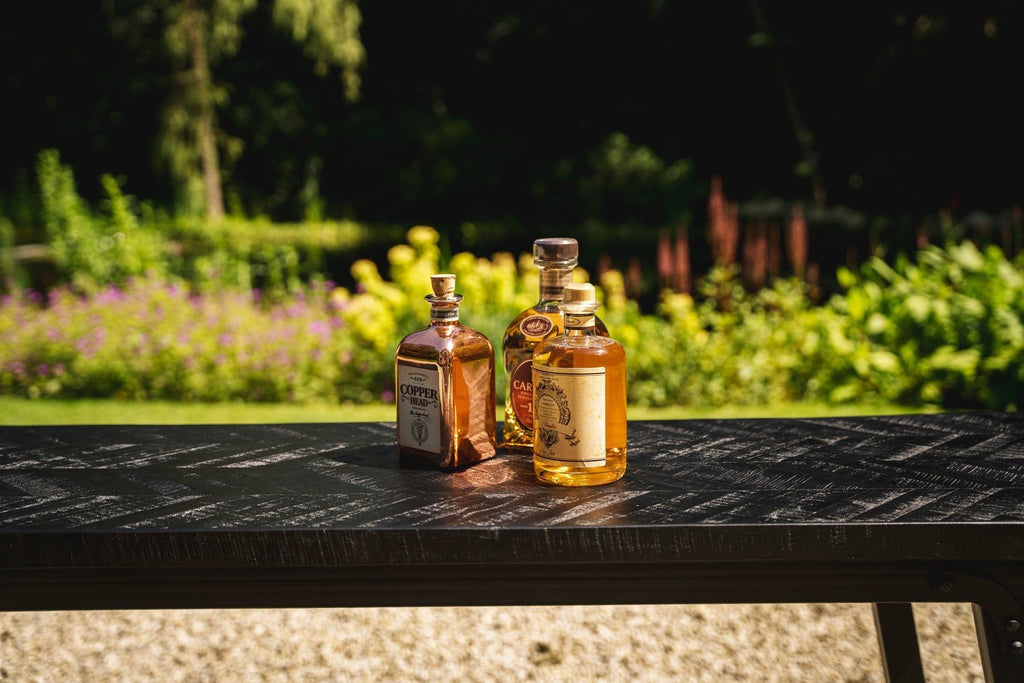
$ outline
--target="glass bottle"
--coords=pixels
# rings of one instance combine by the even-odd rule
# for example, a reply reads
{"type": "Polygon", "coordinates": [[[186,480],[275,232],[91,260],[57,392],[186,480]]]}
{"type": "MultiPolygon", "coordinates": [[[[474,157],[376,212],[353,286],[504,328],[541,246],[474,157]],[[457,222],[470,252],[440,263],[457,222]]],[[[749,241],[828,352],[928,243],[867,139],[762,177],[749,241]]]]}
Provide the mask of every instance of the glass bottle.
{"type": "MultiPolygon", "coordinates": [[[[578,242],[571,238],[542,238],[535,241],[533,247],[534,261],[539,270],[540,276],[538,303],[519,314],[508,326],[502,341],[502,354],[506,382],[505,397],[505,416],[503,436],[505,449],[527,451],[533,448],[533,387],[532,372],[533,352],[539,343],[562,332],[562,316],[557,307],[562,300],[564,287],[571,282],[572,274],[578,262],[578,242]]],[[[596,333],[603,336],[608,336],[607,327],[600,319],[596,319],[596,333]]]]}
{"type": "Polygon", "coordinates": [[[396,350],[395,364],[398,446],[400,461],[404,464],[433,466],[451,470],[495,456],[497,449],[495,407],[495,359],[492,345],[485,335],[459,323],[459,305],[463,296],[455,293],[455,274],[431,275],[432,294],[424,297],[430,305],[431,317],[429,326],[405,336],[396,350]]]}
{"type": "Polygon", "coordinates": [[[627,433],[626,365],[624,349],[616,340],[597,334],[594,314],[598,306],[592,284],[566,284],[560,308],[564,316],[564,333],[542,343],[534,350],[533,367],[535,433],[533,450],[535,472],[540,481],[568,486],[583,486],[609,483],[622,477],[626,469],[627,433]]]}

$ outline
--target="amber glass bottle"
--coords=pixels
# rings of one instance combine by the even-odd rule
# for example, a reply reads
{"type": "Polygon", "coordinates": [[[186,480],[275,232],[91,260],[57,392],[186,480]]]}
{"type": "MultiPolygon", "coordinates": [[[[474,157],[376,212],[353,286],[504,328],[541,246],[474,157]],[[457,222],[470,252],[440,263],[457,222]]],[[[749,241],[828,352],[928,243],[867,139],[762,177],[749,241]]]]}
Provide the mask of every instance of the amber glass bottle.
{"type": "Polygon", "coordinates": [[[433,294],[425,297],[430,306],[431,320],[428,327],[410,334],[402,340],[396,352],[395,368],[398,444],[400,460],[403,464],[436,466],[445,469],[452,469],[493,457],[497,451],[495,408],[495,362],[493,346],[483,334],[459,323],[459,305],[463,296],[454,293],[455,276],[451,274],[431,275],[433,294]]]}
{"type": "Polygon", "coordinates": [[[537,345],[533,358],[534,410],[535,428],[533,451],[535,472],[540,481],[569,486],[583,486],[609,483],[622,477],[626,468],[627,434],[625,352],[617,341],[597,334],[594,313],[598,307],[593,286],[588,284],[567,284],[560,308],[564,316],[564,333],[537,345]]]}
{"type": "MultiPolygon", "coordinates": [[[[538,303],[519,314],[508,326],[502,341],[502,354],[506,382],[505,397],[504,445],[506,449],[528,451],[533,448],[533,403],[532,362],[534,350],[542,341],[562,333],[562,316],[558,306],[562,299],[564,287],[571,282],[572,274],[578,262],[578,242],[571,238],[543,238],[535,241],[533,247],[534,261],[540,271],[539,296],[538,303]]],[[[596,318],[596,334],[607,336],[607,330],[603,322],[596,318]]]]}

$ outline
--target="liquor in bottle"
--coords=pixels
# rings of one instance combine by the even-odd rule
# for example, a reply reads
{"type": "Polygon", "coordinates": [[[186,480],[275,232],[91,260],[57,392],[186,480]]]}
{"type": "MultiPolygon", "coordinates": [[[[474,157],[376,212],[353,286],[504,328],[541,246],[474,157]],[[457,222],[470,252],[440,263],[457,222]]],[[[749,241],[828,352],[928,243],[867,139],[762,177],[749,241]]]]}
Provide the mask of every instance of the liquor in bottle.
{"type": "MultiPolygon", "coordinates": [[[[539,270],[540,278],[538,303],[519,314],[508,326],[502,341],[502,354],[506,382],[505,397],[504,446],[510,450],[528,451],[532,449],[534,424],[532,367],[534,350],[539,343],[562,332],[562,317],[558,307],[562,299],[564,287],[571,282],[572,273],[578,262],[578,242],[571,238],[543,238],[535,241],[533,247],[534,261],[539,270]]],[[[607,336],[607,329],[602,321],[596,319],[596,334],[607,336]]]]}
{"type": "Polygon", "coordinates": [[[397,348],[395,362],[398,446],[400,461],[404,464],[454,469],[490,458],[496,454],[495,381],[495,360],[493,346],[485,335],[459,323],[459,305],[463,297],[455,292],[455,274],[431,275],[432,294],[425,297],[430,306],[430,325],[407,335],[397,348]]]}
{"type": "Polygon", "coordinates": [[[539,344],[533,354],[534,414],[534,467],[537,477],[544,482],[569,486],[583,486],[609,483],[622,477],[626,469],[627,433],[626,365],[624,349],[616,340],[597,334],[595,315],[598,306],[592,284],[569,284],[564,288],[564,297],[559,307],[564,317],[564,332],[539,344]]]}

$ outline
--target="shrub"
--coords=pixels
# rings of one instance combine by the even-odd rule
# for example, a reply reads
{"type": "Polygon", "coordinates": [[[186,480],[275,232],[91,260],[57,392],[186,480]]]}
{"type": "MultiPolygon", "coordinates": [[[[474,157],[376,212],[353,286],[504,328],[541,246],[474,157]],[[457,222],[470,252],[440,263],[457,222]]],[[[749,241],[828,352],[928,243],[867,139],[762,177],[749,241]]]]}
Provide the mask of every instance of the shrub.
{"type": "Polygon", "coordinates": [[[107,197],[108,216],[95,216],[78,194],[71,169],[61,164],[56,150],[44,150],[39,156],[37,167],[40,189],[42,220],[57,268],[61,275],[81,291],[92,292],[106,284],[123,282],[126,278],[149,274],[160,278],[166,274],[167,243],[158,232],[140,223],[132,206],[134,199],[123,195],[117,181],[111,176],[102,176],[101,182],[107,197]]]}
{"type": "MultiPolygon", "coordinates": [[[[642,405],[751,405],[801,400],[874,401],[1001,409],[1016,409],[1024,389],[1024,272],[993,246],[982,251],[968,242],[943,249],[932,247],[891,267],[875,258],[858,272],[840,271],[846,291],[824,306],[813,305],[802,282],[782,279],[752,295],[742,287],[736,268],[716,268],[701,284],[698,297],[664,292],[657,315],[646,315],[626,296],[621,273],[606,271],[599,284],[600,314],[627,351],[630,403],[642,405]]],[[[314,280],[269,298],[257,290],[221,291],[158,277],[129,277],[124,285],[102,285],[89,294],[67,287],[55,289],[45,298],[19,289],[0,300],[0,392],[36,396],[109,396],[192,400],[351,401],[393,400],[393,353],[403,335],[428,324],[428,276],[442,268],[438,232],[422,226],[408,230],[406,242],[389,249],[387,279],[370,259],[352,264],[353,289],[314,280]]],[[[499,348],[506,324],[537,298],[538,275],[530,257],[499,253],[488,259],[461,252],[443,266],[457,274],[457,290],[465,296],[460,319],[488,336],[496,350],[500,396],[504,393],[499,348]]],[[[590,277],[578,268],[577,279],[590,277]]]]}
{"type": "Polygon", "coordinates": [[[835,355],[829,365],[830,398],[839,401],[872,396],[903,403],[939,403],[953,407],[981,407],[995,409],[1016,409],[1024,392],[1024,275],[1021,263],[1013,264],[996,245],[981,250],[967,240],[943,249],[933,245],[919,252],[914,262],[900,257],[893,268],[879,258],[871,259],[857,274],[845,269],[838,273],[846,295],[833,298],[832,305],[842,323],[831,330],[830,343],[835,355]]]}

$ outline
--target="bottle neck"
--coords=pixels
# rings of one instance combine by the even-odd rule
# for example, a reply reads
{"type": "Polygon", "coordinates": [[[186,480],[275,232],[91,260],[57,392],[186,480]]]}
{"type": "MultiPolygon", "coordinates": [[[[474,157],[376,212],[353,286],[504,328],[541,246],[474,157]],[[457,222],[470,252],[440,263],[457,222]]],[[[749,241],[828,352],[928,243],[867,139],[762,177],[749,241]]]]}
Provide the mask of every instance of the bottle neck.
{"type": "Polygon", "coordinates": [[[592,336],[596,335],[596,319],[594,311],[583,313],[571,313],[563,311],[563,319],[566,336],[592,336]]]}
{"type": "Polygon", "coordinates": [[[540,271],[539,296],[539,301],[561,301],[563,298],[563,293],[564,287],[572,281],[573,268],[569,268],[552,266],[538,266],[540,271]]]}
{"type": "Polygon", "coordinates": [[[451,297],[441,298],[426,295],[425,299],[430,305],[430,321],[431,325],[444,325],[457,323],[459,319],[459,303],[463,297],[457,294],[451,297]]]}

